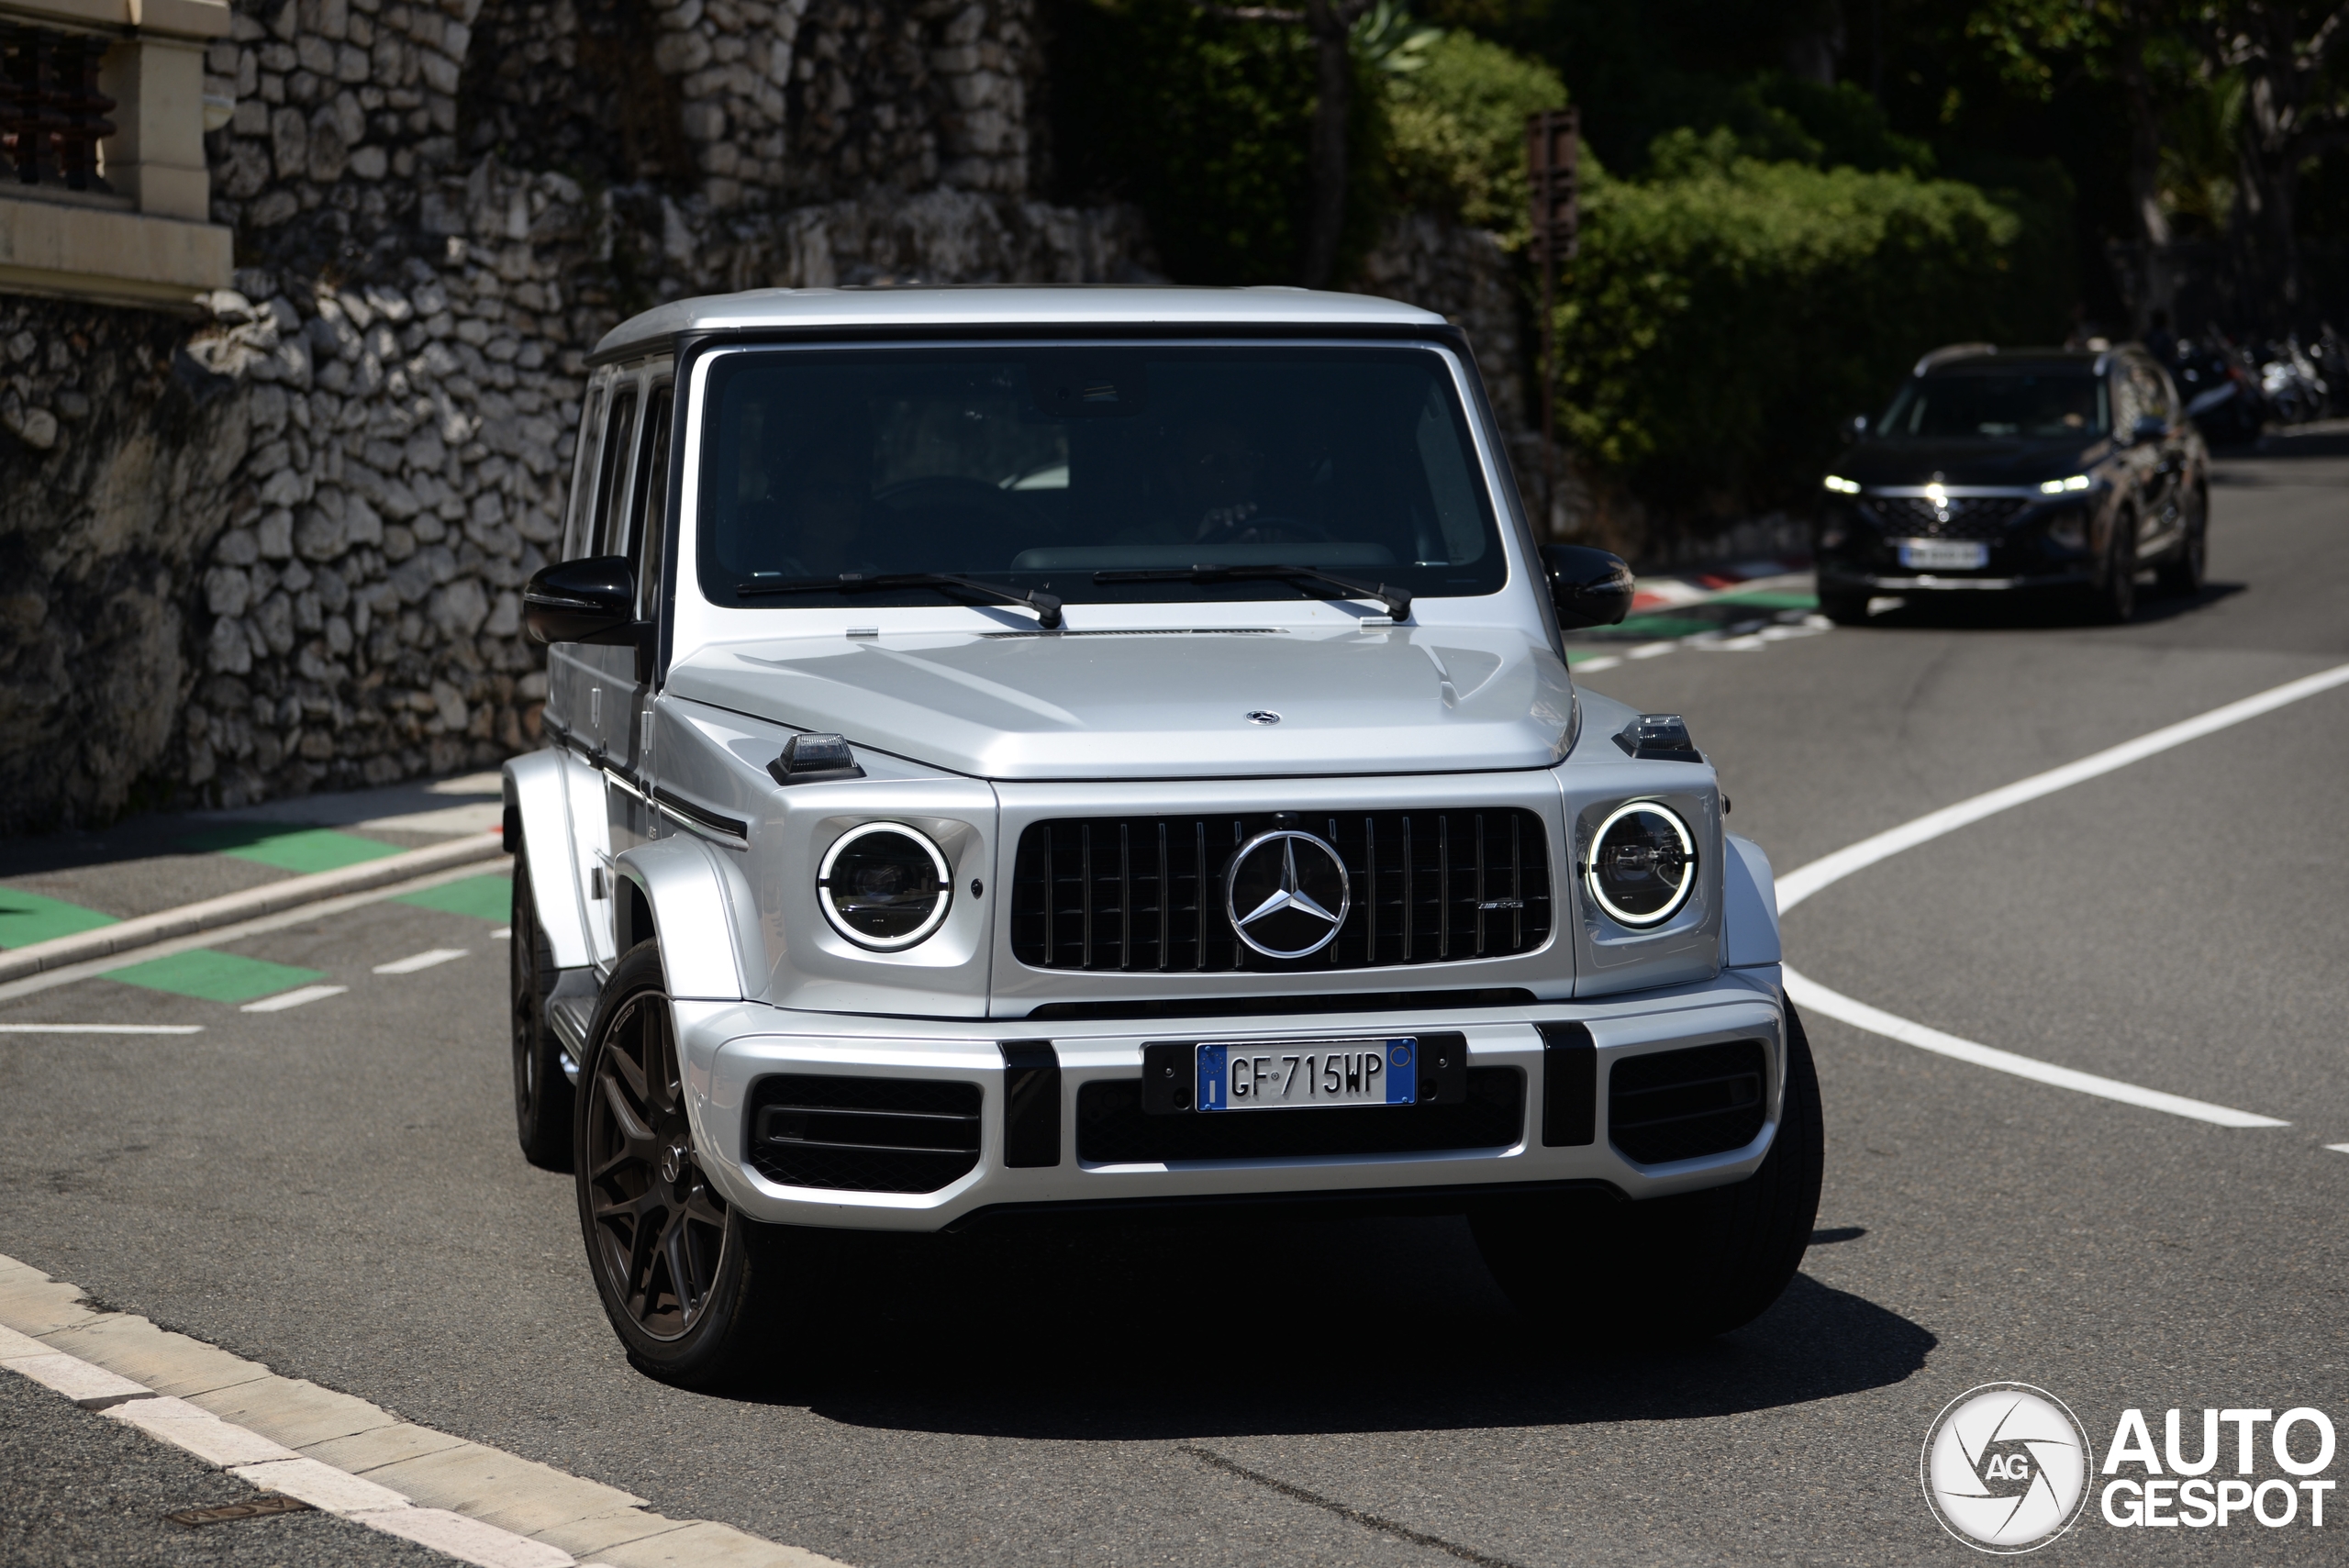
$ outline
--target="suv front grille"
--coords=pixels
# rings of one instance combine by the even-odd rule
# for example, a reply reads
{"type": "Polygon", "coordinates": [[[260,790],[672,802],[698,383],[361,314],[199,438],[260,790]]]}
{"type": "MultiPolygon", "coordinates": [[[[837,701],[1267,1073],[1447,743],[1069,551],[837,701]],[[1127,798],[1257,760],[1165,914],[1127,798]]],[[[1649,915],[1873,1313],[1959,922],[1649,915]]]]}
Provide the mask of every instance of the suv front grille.
{"type": "Polygon", "coordinates": [[[979,1158],[982,1087],[974,1083],[787,1073],[761,1078],[751,1088],[750,1162],[763,1176],[782,1185],[874,1192],[925,1193],[941,1189],[974,1168],[979,1158]]]}
{"type": "Polygon", "coordinates": [[[1888,528],[1907,537],[1996,541],[2003,537],[2008,524],[2032,503],[2028,498],[2006,496],[1949,497],[1939,509],[1928,498],[1872,496],[1865,503],[1888,528]]]}
{"type": "Polygon", "coordinates": [[[1767,1054],[1761,1040],[1741,1040],[1623,1058],[1614,1063],[1609,1076],[1609,1140],[1629,1159],[1641,1164],[1654,1164],[1729,1151],[1746,1146],[1760,1133],[1765,1121],[1767,1054]]]}
{"type": "Polygon", "coordinates": [[[1077,1098],[1077,1146],[1080,1162],[1099,1164],[1363,1155],[1506,1148],[1521,1140],[1523,1124],[1524,1074],[1514,1067],[1469,1068],[1464,1100],[1459,1104],[1149,1115],[1142,1111],[1139,1079],[1099,1080],[1083,1084],[1077,1098]]]}
{"type": "Polygon", "coordinates": [[[1311,972],[1433,963],[1521,954],[1541,947],[1551,934],[1552,906],[1546,833],[1542,820],[1530,810],[1498,809],[1340,814],[1298,813],[1293,825],[1329,840],[1346,865],[1353,903],[1334,942],[1304,959],[1276,961],[1240,943],[1224,911],[1226,870],[1238,848],[1276,826],[1270,813],[1234,817],[1057,819],[1032,824],[1022,833],[1015,861],[1010,928],[1014,956],[1030,967],[1093,972],[1311,972]]]}

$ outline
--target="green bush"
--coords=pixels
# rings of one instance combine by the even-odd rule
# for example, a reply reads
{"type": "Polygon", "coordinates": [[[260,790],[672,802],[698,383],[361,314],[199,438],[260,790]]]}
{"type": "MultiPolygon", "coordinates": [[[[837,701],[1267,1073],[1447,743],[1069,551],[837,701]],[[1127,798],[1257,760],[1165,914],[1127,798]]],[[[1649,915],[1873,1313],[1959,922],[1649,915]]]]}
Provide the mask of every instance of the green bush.
{"type": "MultiPolygon", "coordinates": [[[[1164,268],[1179,282],[1231,284],[1295,283],[1305,236],[1311,120],[1317,92],[1313,43],[1302,27],[1214,17],[1179,0],[1048,0],[1056,182],[1065,196],[1130,199],[1144,209],[1164,268]]],[[[1377,72],[1359,69],[1350,129],[1352,172],[1339,270],[1345,276],[1373,239],[1381,211],[1383,121],[1377,72]]]]}
{"type": "Polygon", "coordinates": [[[1406,73],[1389,74],[1385,81],[1388,196],[1398,206],[1426,209],[1501,233],[1508,243],[1521,240],[1526,230],[1529,193],[1525,166],[1525,118],[1531,113],[1564,106],[1567,93],[1554,70],[1464,31],[1443,33],[1422,51],[1423,64],[1406,73]]]}
{"type": "Polygon", "coordinates": [[[1613,181],[1594,171],[1585,183],[1581,252],[1559,312],[1562,430],[1587,459],[1665,512],[1685,517],[1809,501],[1837,443],[1836,419],[1879,405],[1920,351],[1949,340],[2043,339],[2060,328],[2050,287],[2018,216],[1972,185],[1911,175],[1763,161],[1739,155],[1737,136],[1724,128],[1705,138],[1686,129],[1656,139],[1646,181],[1613,181]]]}

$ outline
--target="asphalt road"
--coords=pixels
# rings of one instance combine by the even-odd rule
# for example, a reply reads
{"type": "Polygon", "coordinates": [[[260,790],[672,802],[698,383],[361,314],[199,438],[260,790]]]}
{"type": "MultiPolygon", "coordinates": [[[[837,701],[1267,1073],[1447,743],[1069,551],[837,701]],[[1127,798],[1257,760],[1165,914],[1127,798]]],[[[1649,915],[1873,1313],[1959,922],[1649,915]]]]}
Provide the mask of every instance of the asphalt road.
{"type": "MultiPolygon", "coordinates": [[[[0,1004],[0,1021],[201,1022],[200,1036],[0,1038],[0,1250],[165,1324],[461,1435],[631,1490],[669,1516],[713,1518],[858,1564],[1971,1562],[1930,1518],[1918,1491],[1918,1446],[1945,1401],[1993,1379],[2038,1384],[2072,1406],[2101,1454],[2123,1407],[2186,1409],[2191,1449],[2203,1408],[2321,1407],[2349,1432],[2348,1249],[2349,1144],[2349,900],[2338,815],[2349,799],[2349,686],[1978,823],[1855,874],[1788,914],[1788,958],[1826,986],[1969,1040],[2289,1121],[2275,1129],[2224,1129],[2014,1078],[1814,1018],[1830,1151],[1820,1234],[1797,1284],[1757,1324],[1695,1351],[1653,1355],[1555,1343],[1508,1310],[1456,1220],[1002,1235],[874,1250],[833,1331],[790,1347],[772,1384],[730,1399],[665,1389],[627,1367],[586,1280],[568,1179],[530,1170],[514,1150],[503,1035],[504,951],[490,917],[387,902],[238,944],[247,956],[321,973],[347,992],[273,1015],[97,980],[0,1004]],[[1185,1324],[1230,1316],[1407,1324],[1447,1347],[1436,1356],[1269,1369],[1246,1382],[1203,1383],[1167,1351],[1185,1324]],[[373,966],[433,948],[468,955],[402,976],[373,966]]],[[[1901,610],[1826,635],[1628,662],[1586,680],[1648,710],[1680,711],[1725,778],[1735,828],[1761,841],[1782,872],[1928,811],[2349,659],[2349,459],[2317,454],[2230,462],[2214,495],[2210,590],[2112,628],[2000,608],[1962,617],[1901,610]]],[[[2090,1510],[2047,1560],[2340,1562],[2344,1501],[2325,1527],[2114,1529],[2090,1510]]],[[[34,1534],[15,1562],[65,1562],[66,1543],[34,1534]]],[[[321,1533],[306,1561],[355,1562],[321,1533]]]]}

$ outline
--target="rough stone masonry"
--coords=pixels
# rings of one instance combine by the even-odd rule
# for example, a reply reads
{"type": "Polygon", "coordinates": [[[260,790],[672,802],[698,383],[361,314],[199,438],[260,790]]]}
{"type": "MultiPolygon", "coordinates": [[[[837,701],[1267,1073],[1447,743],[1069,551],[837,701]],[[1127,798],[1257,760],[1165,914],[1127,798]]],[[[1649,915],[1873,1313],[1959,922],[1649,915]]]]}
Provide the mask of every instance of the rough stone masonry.
{"type": "MultiPolygon", "coordinates": [[[[211,46],[207,90],[236,100],[232,120],[207,139],[217,221],[233,228],[240,267],[199,319],[0,295],[0,831],[99,822],[141,805],[232,804],[485,765],[537,743],[543,660],[521,635],[518,591],[560,533],[585,351],[618,318],[662,299],[731,289],[885,282],[1129,281],[1151,276],[1149,239],[1130,208],[1057,206],[1033,196],[1035,99],[1043,60],[1026,0],[236,0],[232,36],[211,46]]],[[[1431,236],[1402,225],[1369,268],[1373,288],[1452,307],[1505,373],[1514,367],[1512,313],[1489,236],[1431,236]]],[[[1515,410],[1515,375],[1504,373],[1498,401],[1515,410]]]]}

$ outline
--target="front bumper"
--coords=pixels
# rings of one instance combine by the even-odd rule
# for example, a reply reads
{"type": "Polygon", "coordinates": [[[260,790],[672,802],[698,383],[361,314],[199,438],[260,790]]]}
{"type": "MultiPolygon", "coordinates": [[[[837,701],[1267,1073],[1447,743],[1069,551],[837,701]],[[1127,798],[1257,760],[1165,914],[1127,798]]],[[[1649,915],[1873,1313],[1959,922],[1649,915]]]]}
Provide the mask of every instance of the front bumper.
{"type": "MultiPolygon", "coordinates": [[[[753,1003],[674,1002],[695,1136],[711,1181],[730,1202],[759,1221],[869,1230],[932,1231],[998,1207],[1285,1198],[1403,1191],[1471,1199],[1479,1187],[1601,1183],[1633,1199],[1728,1184],[1751,1174],[1769,1151],[1782,1106],[1785,1050],[1780,971],[1770,966],[1726,970],[1708,983],[1579,1001],[1511,1007],[1296,1017],[1241,1017],[1053,1024],[1050,1038],[1060,1066],[1060,1150],[1056,1165],[1014,1167],[1005,1162],[1006,1041],[1035,1041],[1046,1029],[1020,1019],[985,1024],[793,1012],[753,1003]],[[1078,1095],[1088,1082],[1140,1079],[1144,1044],[1173,1040],[1266,1041],[1444,1032],[1464,1037],[1470,1069],[1498,1068],[1523,1073],[1522,1126],[1508,1146],[1403,1153],[1103,1163],[1082,1159],[1077,1130],[1078,1095]],[[972,1170],[932,1193],[862,1192],[777,1185],[751,1163],[751,1090],[762,1077],[779,1073],[978,1084],[982,1092],[979,1153],[972,1170]],[[1742,1148],[1664,1164],[1635,1164],[1609,1143],[1607,1088],[1611,1063],[1627,1056],[1746,1040],[1763,1041],[1768,1062],[1762,1131],[1742,1148]],[[1544,1045],[1537,1023],[1578,1022],[1589,1030],[1597,1060],[1595,1138],[1586,1145],[1546,1148],[1542,1141],[1544,1045]]],[[[1314,1117],[1325,1111],[1220,1112],[1221,1116],[1314,1117]]]]}

